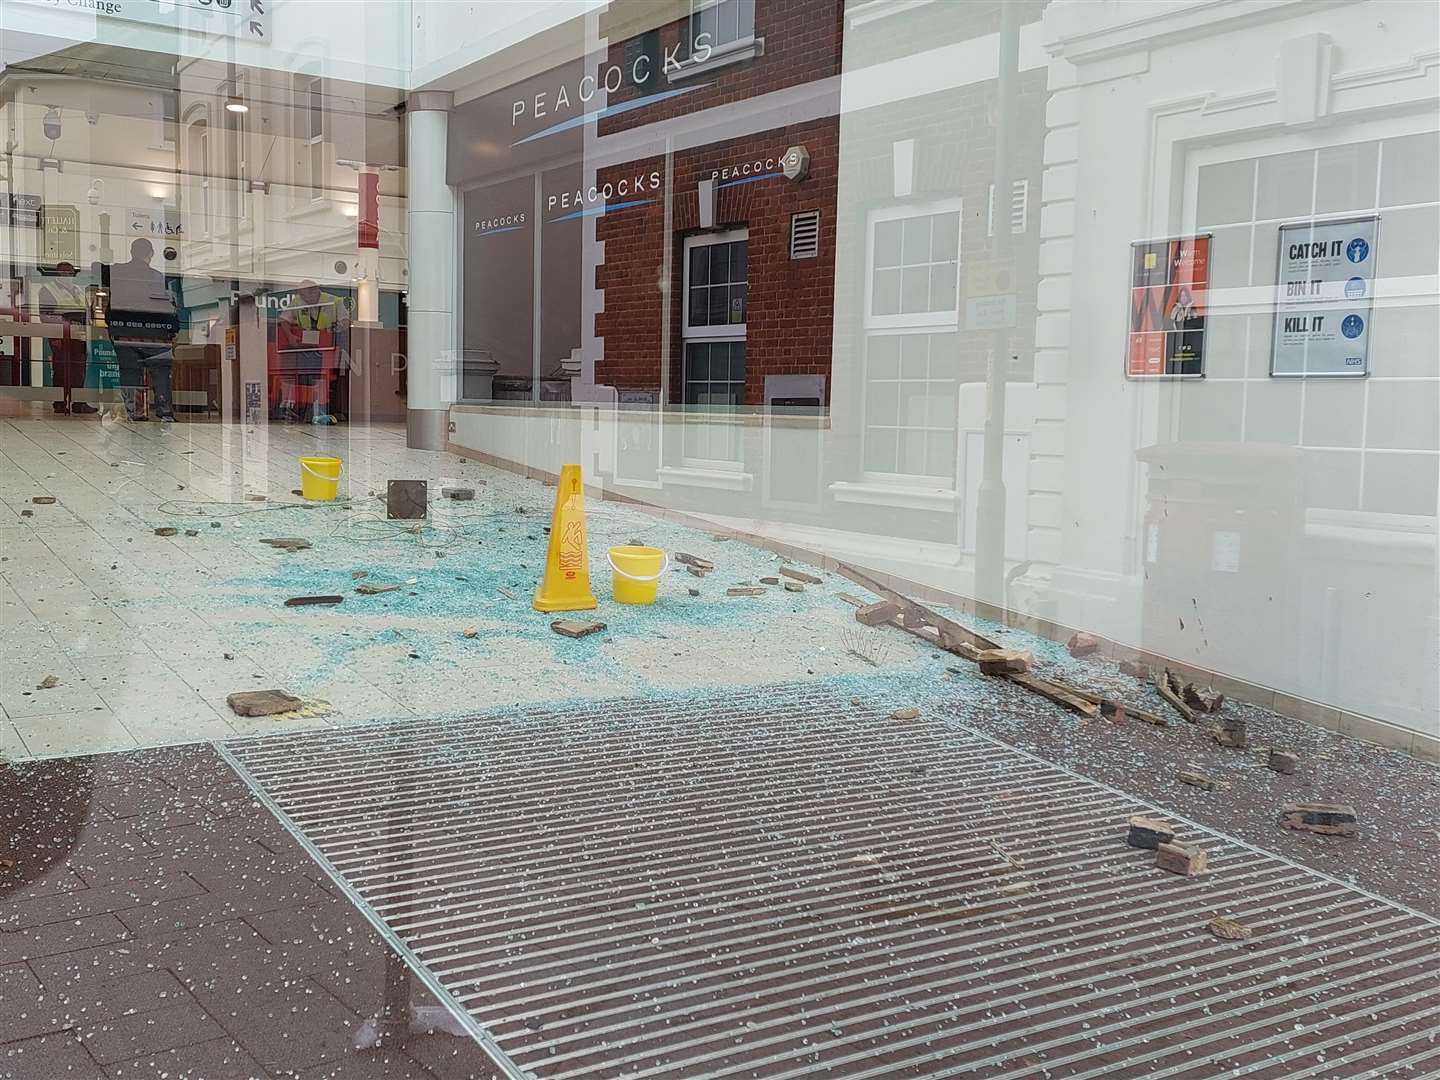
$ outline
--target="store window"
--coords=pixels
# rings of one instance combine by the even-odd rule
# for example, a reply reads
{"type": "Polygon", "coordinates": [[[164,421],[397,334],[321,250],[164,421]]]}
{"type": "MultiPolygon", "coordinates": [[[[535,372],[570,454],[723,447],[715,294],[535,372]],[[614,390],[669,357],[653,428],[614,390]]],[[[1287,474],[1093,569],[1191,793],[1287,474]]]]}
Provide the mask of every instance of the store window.
{"type": "Polygon", "coordinates": [[[959,199],[925,206],[889,208],[872,213],[869,224],[866,319],[864,470],[869,478],[912,481],[916,478],[941,479],[951,488],[955,481],[959,337],[958,278],[961,208],[959,199]]]}
{"type": "Polygon", "coordinates": [[[1440,209],[1437,203],[1440,135],[1397,120],[1389,131],[1352,129],[1357,139],[1317,148],[1299,147],[1284,138],[1204,151],[1192,156],[1192,211],[1197,230],[1213,236],[1206,381],[1211,396],[1185,395],[1177,418],[1179,438],[1201,441],[1238,440],[1296,445],[1306,465],[1306,503],[1313,509],[1433,516],[1440,479],[1434,349],[1416,349],[1417,341],[1433,342],[1440,328],[1433,286],[1440,268],[1440,209]],[[1381,301],[1373,310],[1368,378],[1351,381],[1315,377],[1291,382],[1270,376],[1274,321],[1270,290],[1275,284],[1279,232],[1282,224],[1379,215],[1377,263],[1381,301]],[[1216,408],[1215,399],[1222,394],[1228,407],[1216,408]]]}
{"type": "Polygon", "coordinates": [[[739,455],[738,428],[720,419],[744,402],[748,260],[748,231],[741,230],[688,238],[685,243],[685,264],[683,325],[684,403],[701,407],[686,425],[685,458],[700,462],[735,462],[739,455]]]}
{"type": "Polygon", "coordinates": [[[728,46],[737,46],[753,39],[755,30],[755,0],[691,0],[690,41],[695,44],[707,41],[712,50],[722,50],[728,46]],[[708,35],[708,39],[701,36],[708,35]]]}

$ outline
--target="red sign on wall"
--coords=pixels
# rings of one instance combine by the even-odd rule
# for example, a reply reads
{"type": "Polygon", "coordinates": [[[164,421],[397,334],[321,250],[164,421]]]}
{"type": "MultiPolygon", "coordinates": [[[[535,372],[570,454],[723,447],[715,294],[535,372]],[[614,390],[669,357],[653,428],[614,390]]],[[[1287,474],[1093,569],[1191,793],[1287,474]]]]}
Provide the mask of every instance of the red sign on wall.
{"type": "Polygon", "coordinates": [[[1126,374],[1130,377],[1174,376],[1199,377],[1204,375],[1204,349],[1211,234],[1198,235],[1132,243],[1132,276],[1129,298],[1126,374]]]}

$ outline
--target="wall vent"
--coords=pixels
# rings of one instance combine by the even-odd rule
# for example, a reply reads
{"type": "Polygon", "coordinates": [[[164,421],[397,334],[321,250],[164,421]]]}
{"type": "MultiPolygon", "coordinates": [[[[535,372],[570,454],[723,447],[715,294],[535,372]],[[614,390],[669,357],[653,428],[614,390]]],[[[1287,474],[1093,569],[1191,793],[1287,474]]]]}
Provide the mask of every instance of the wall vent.
{"type": "MultiPolygon", "coordinates": [[[[1012,181],[1012,195],[1010,208],[1011,232],[1017,234],[1025,232],[1028,226],[1028,179],[1020,179],[1012,181]]],[[[990,184],[988,192],[987,223],[987,236],[994,236],[994,185],[990,184]]]]}
{"type": "Polygon", "coordinates": [[[815,258],[819,253],[820,210],[809,210],[792,215],[790,246],[790,259],[815,258]]]}

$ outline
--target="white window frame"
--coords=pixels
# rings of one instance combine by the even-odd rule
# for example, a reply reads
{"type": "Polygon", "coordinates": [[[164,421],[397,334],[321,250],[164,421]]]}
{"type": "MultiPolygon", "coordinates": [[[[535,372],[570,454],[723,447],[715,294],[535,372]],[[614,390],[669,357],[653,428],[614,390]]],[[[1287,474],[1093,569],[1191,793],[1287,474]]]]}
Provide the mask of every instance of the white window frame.
{"type": "MultiPolygon", "coordinates": [[[[700,234],[684,238],[683,296],[681,314],[681,335],[683,340],[744,340],[747,336],[746,323],[693,327],[689,324],[690,302],[690,252],[697,247],[707,247],[748,240],[748,227],[725,232],[700,234]]],[[[747,269],[746,309],[748,319],[748,273],[747,269]]]]}
{"type": "MultiPolygon", "coordinates": [[[[729,323],[719,326],[690,327],[689,323],[691,250],[746,240],[748,246],[749,232],[748,227],[720,232],[699,234],[685,238],[682,255],[684,261],[681,313],[681,368],[680,373],[682,410],[687,406],[689,380],[688,375],[689,344],[694,343],[745,342],[748,350],[748,336],[747,323],[729,323]]],[[[699,458],[686,454],[686,433],[681,431],[681,462],[688,469],[710,472],[738,473],[743,471],[743,437],[739,440],[741,448],[736,458],[699,458]]],[[[684,414],[684,423],[698,425],[737,424],[740,418],[707,413],[694,415],[684,414]]],[[[746,307],[748,320],[748,253],[747,249],[746,307]]]]}
{"type": "Polygon", "coordinates": [[[871,212],[867,220],[864,303],[864,325],[867,330],[896,329],[918,329],[924,327],[958,327],[960,319],[960,270],[963,265],[963,201],[960,197],[924,203],[910,203],[877,209],[871,212]],[[875,267],[875,231],[877,223],[921,217],[926,217],[955,211],[957,220],[956,273],[957,282],[954,310],[905,314],[873,315],[873,290],[875,267]]]}
{"type": "MultiPolygon", "coordinates": [[[[961,299],[960,269],[963,264],[963,200],[959,197],[928,202],[900,204],[873,210],[867,218],[864,305],[864,356],[861,378],[862,389],[870,385],[871,343],[876,337],[903,336],[913,333],[933,334],[959,331],[961,299]],[[873,295],[876,225],[881,222],[931,216],[954,211],[957,220],[955,308],[949,311],[875,316],[873,312],[873,295]]],[[[925,489],[949,494],[957,491],[960,482],[958,444],[959,434],[958,384],[955,423],[956,450],[948,477],[865,469],[864,462],[869,428],[869,393],[862,393],[861,440],[861,476],[864,481],[889,487],[925,489]]],[[[897,417],[896,432],[904,430],[897,417]]]]}
{"type": "MultiPolygon", "coordinates": [[[[713,52],[727,52],[742,48],[752,43],[755,38],[755,2],[750,5],[752,21],[747,32],[737,32],[737,36],[729,41],[721,42],[713,40],[709,43],[713,52]]],[[[734,4],[739,7],[742,0],[690,0],[690,11],[687,23],[687,32],[690,36],[692,47],[695,35],[694,29],[696,17],[703,11],[720,8],[727,4],[734,4]]],[[[737,31],[744,29],[739,27],[737,14],[737,31]]]]}

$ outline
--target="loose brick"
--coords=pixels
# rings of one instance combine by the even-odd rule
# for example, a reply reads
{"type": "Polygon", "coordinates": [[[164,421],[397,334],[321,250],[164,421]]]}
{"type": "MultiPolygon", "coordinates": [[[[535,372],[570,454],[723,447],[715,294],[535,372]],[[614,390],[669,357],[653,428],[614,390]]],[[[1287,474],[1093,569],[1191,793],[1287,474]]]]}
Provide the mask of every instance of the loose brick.
{"type": "Polygon", "coordinates": [[[1214,791],[1224,787],[1221,783],[1204,773],[1193,770],[1183,770],[1177,774],[1177,779],[1188,785],[1197,787],[1207,791],[1214,791]]]}
{"type": "Polygon", "coordinates": [[[1099,651],[1100,643],[1098,639],[1092,635],[1085,633],[1075,633],[1067,642],[1067,650],[1072,657],[1079,658],[1091,655],[1099,651]]]}
{"type": "Polygon", "coordinates": [[[1295,773],[1298,763],[1298,756],[1294,753],[1271,749],[1268,756],[1268,767],[1279,773],[1287,775],[1295,773]]]}
{"type": "Polygon", "coordinates": [[[550,627],[555,633],[568,637],[578,639],[603,631],[607,628],[606,623],[564,619],[551,621],[550,627]]]}
{"type": "Polygon", "coordinates": [[[1028,653],[1009,649],[991,649],[980,651],[976,657],[981,673],[987,675],[1002,675],[1010,673],[1023,673],[1028,671],[1030,666],[1030,657],[1028,653]]]}
{"type": "Polygon", "coordinates": [[[856,621],[868,626],[875,626],[890,622],[898,615],[900,610],[897,604],[889,599],[857,608],[855,615],[856,621]]]}
{"type": "Polygon", "coordinates": [[[1208,859],[1205,850],[1196,846],[1171,843],[1162,843],[1156,849],[1155,867],[1188,877],[1194,877],[1205,871],[1208,859]]]}
{"type": "Polygon", "coordinates": [[[809,584],[819,584],[823,583],[821,578],[790,567],[783,567],[779,570],[781,575],[802,583],[809,584]]]}
{"type": "Polygon", "coordinates": [[[1149,666],[1138,661],[1129,659],[1120,661],[1119,668],[1120,673],[1126,675],[1148,681],[1151,675],[1151,670],[1149,666]]]}
{"type": "Polygon", "coordinates": [[[1144,849],[1157,849],[1159,845],[1172,843],[1176,835],[1174,827],[1165,821],[1136,814],[1129,819],[1129,830],[1126,842],[1132,847],[1144,849]]]}

